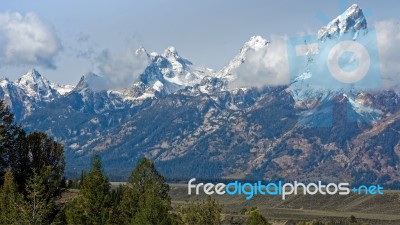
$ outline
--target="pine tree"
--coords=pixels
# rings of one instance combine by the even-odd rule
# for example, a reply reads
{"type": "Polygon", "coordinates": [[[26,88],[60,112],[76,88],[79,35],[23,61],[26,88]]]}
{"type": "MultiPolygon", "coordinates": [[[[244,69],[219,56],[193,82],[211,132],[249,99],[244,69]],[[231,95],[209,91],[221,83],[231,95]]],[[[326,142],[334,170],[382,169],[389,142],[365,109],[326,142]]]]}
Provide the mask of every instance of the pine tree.
{"type": "Polygon", "coordinates": [[[68,208],[66,213],[67,219],[68,224],[74,224],[79,225],[81,224],[94,225],[111,224],[113,219],[112,211],[112,203],[109,191],[110,191],[110,185],[108,179],[105,175],[102,170],[101,162],[99,157],[95,156],[93,160],[92,167],[90,171],[84,178],[80,192],[80,194],[71,204],[68,208]]]}
{"type": "Polygon", "coordinates": [[[193,225],[200,225],[204,224],[217,225],[221,225],[221,205],[215,200],[210,197],[209,196],[206,200],[194,202],[191,202],[186,205],[182,206],[179,210],[182,220],[184,224],[193,225]]]}
{"type": "Polygon", "coordinates": [[[119,217],[121,221],[122,224],[129,224],[133,223],[133,220],[138,210],[139,206],[139,197],[140,195],[137,189],[133,188],[129,182],[127,186],[123,186],[122,189],[122,197],[119,206],[119,212],[120,216],[119,217]]]}
{"type": "Polygon", "coordinates": [[[155,168],[154,164],[150,160],[143,158],[131,174],[127,185],[123,190],[123,196],[120,203],[120,210],[122,222],[124,224],[171,224],[170,217],[168,212],[171,207],[171,201],[169,195],[169,187],[166,183],[164,177],[159,174],[155,168]]]}
{"type": "Polygon", "coordinates": [[[357,225],[358,223],[356,217],[353,215],[351,215],[349,219],[349,224],[352,225],[357,225]]]}
{"type": "Polygon", "coordinates": [[[3,182],[3,178],[6,171],[9,166],[9,161],[10,153],[14,150],[18,136],[22,133],[22,129],[14,123],[14,117],[4,102],[0,100],[0,186],[3,182]]]}
{"type": "Polygon", "coordinates": [[[80,178],[79,183],[79,188],[82,188],[83,186],[84,177],[86,176],[85,171],[84,172],[82,169],[80,178]]]}
{"type": "Polygon", "coordinates": [[[42,173],[38,173],[34,172],[33,176],[29,179],[26,188],[26,193],[25,201],[23,205],[24,209],[23,218],[28,221],[30,225],[40,225],[51,224],[54,218],[56,213],[56,209],[54,199],[48,191],[47,182],[49,175],[48,171],[51,169],[49,167],[48,170],[43,170],[42,173]]]}
{"type": "Polygon", "coordinates": [[[0,191],[0,224],[14,224],[23,223],[20,216],[21,215],[21,211],[20,207],[23,200],[23,197],[18,191],[16,184],[15,184],[13,175],[11,171],[7,171],[4,178],[4,183],[0,191]]]}
{"type": "Polygon", "coordinates": [[[246,223],[248,225],[270,225],[270,224],[266,218],[259,213],[258,209],[254,209],[256,210],[252,210],[248,213],[248,217],[246,223]]]}
{"type": "Polygon", "coordinates": [[[169,208],[164,205],[162,199],[150,190],[150,191],[146,192],[141,196],[139,197],[138,210],[133,219],[133,224],[139,224],[160,225],[167,225],[171,224],[170,219],[168,212],[169,208]]]}
{"type": "MultiPolygon", "coordinates": [[[[37,132],[27,135],[22,128],[14,123],[14,117],[2,101],[0,101],[0,184],[3,184],[3,175],[6,169],[10,171],[5,178],[7,181],[3,188],[2,208],[0,214],[7,215],[10,221],[17,217],[15,224],[50,224],[54,219],[60,215],[60,209],[54,205],[54,199],[61,195],[62,179],[64,168],[63,146],[49,138],[45,133],[37,132]],[[14,206],[18,209],[14,212],[14,206]],[[17,202],[14,204],[9,202],[17,202]]],[[[11,221],[5,224],[13,224],[11,221]]],[[[0,224],[4,224],[1,220],[0,224]]]]}
{"type": "Polygon", "coordinates": [[[51,168],[47,184],[49,193],[54,197],[60,196],[61,190],[62,178],[65,165],[63,153],[64,153],[63,146],[50,138],[45,134],[41,132],[36,132],[26,135],[22,130],[16,140],[13,151],[9,151],[8,164],[15,176],[16,181],[19,187],[19,191],[25,194],[25,187],[29,178],[33,175],[34,171],[40,173],[45,168],[51,168]]]}
{"type": "Polygon", "coordinates": [[[64,155],[63,156],[64,151],[63,146],[47,136],[45,133],[39,132],[35,132],[28,135],[27,138],[28,147],[31,158],[30,166],[31,170],[35,171],[39,171],[50,168],[47,173],[48,179],[47,185],[49,194],[53,197],[59,196],[61,192],[61,183],[65,166],[64,155]]]}
{"type": "Polygon", "coordinates": [[[9,167],[12,171],[17,185],[21,193],[25,192],[25,186],[30,176],[32,176],[33,172],[30,161],[31,161],[29,153],[29,149],[27,147],[27,140],[25,132],[22,129],[16,140],[13,151],[9,151],[8,156],[8,162],[7,162],[9,167]]]}

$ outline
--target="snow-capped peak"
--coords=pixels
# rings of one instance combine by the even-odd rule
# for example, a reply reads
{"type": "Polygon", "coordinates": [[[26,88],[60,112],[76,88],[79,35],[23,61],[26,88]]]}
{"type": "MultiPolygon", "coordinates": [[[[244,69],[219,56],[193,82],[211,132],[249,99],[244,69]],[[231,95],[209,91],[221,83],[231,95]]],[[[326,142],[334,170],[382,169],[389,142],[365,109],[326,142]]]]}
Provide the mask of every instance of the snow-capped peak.
{"type": "Polygon", "coordinates": [[[28,115],[37,108],[37,106],[45,102],[49,102],[57,98],[62,94],[59,93],[57,88],[63,88],[65,87],[55,84],[51,83],[36,70],[32,69],[18,79],[13,82],[11,82],[7,79],[0,80],[0,86],[3,100],[5,100],[10,107],[19,107],[23,106],[24,110],[18,112],[14,112],[19,118],[23,118],[28,115]]]}
{"type": "Polygon", "coordinates": [[[25,91],[25,92],[28,96],[36,98],[40,98],[45,94],[44,98],[45,96],[50,97],[52,88],[51,87],[51,83],[45,78],[37,71],[37,70],[33,69],[29,71],[29,72],[22,76],[13,83],[20,88],[25,91]]]}
{"type": "Polygon", "coordinates": [[[141,47],[139,48],[135,51],[136,56],[137,55],[144,55],[149,56],[149,55],[144,47],[141,47]]]}
{"type": "Polygon", "coordinates": [[[176,48],[171,46],[171,47],[166,48],[162,54],[152,53],[150,55],[155,67],[159,69],[165,81],[159,81],[163,82],[167,81],[182,88],[186,86],[192,86],[196,84],[199,84],[203,77],[210,74],[209,69],[203,67],[199,67],[194,65],[188,60],[180,56],[177,51],[176,48]]]}
{"type": "Polygon", "coordinates": [[[79,82],[75,88],[76,91],[81,91],[85,89],[89,88],[90,90],[97,91],[107,90],[109,87],[108,83],[107,83],[105,78],[94,73],[90,72],[82,76],[79,82]]]}
{"type": "Polygon", "coordinates": [[[263,48],[269,44],[269,41],[260,36],[252,36],[249,41],[245,43],[242,49],[242,50],[249,51],[247,50],[252,49],[256,51],[257,51],[263,48]]]}
{"type": "MultiPolygon", "coordinates": [[[[176,64],[174,65],[180,67],[184,68],[192,64],[190,61],[180,56],[177,51],[175,47],[171,46],[164,50],[163,54],[161,55],[156,54],[153,58],[156,59],[157,55],[158,56],[162,57],[168,60],[171,64],[176,64]]],[[[152,53],[151,55],[153,55],[152,53]]]]}
{"type": "Polygon", "coordinates": [[[367,30],[367,23],[365,17],[361,8],[357,4],[353,4],[344,12],[318,31],[318,37],[322,40],[327,38],[339,36],[345,33],[350,32],[355,32],[354,37],[357,37],[359,31],[363,30],[367,30]]]}
{"type": "Polygon", "coordinates": [[[177,51],[175,47],[171,46],[167,48],[166,48],[163,54],[163,57],[169,58],[173,57],[176,58],[180,58],[180,56],[179,56],[177,51]]]}
{"type": "Polygon", "coordinates": [[[14,82],[14,85],[21,89],[31,97],[39,99],[43,97],[48,98],[48,100],[54,99],[57,94],[64,95],[70,92],[74,87],[70,85],[61,85],[52,83],[43,76],[35,69],[32,69],[29,71],[14,82]]]}
{"type": "Polygon", "coordinates": [[[245,42],[245,43],[238,53],[222,70],[218,72],[218,77],[223,77],[228,79],[229,80],[233,80],[234,78],[233,74],[236,69],[243,63],[246,61],[246,56],[248,52],[253,51],[258,51],[267,47],[270,42],[262,37],[263,36],[252,36],[249,41],[245,42]]]}
{"type": "Polygon", "coordinates": [[[29,71],[24,75],[22,76],[15,82],[18,84],[23,85],[27,85],[33,83],[42,83],[45,85],[50,83],[48,80],[43,77],[42,76],[37,70],[33,69],[29,71]]]}
{"type": "Polygon", "coordinates": [[[0,87],[4,88],[5,87],[10,83],[9,79],[7,78],[0,78],[0,87]]]}

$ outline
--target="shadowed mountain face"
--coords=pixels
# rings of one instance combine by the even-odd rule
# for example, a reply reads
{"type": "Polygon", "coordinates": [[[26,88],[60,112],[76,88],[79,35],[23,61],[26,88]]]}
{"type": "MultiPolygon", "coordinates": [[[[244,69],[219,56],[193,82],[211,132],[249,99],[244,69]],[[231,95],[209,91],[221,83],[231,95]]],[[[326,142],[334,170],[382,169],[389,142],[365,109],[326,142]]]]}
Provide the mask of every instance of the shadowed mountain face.
{"type": "MultiPolygon", "coordinates": [[[[273,87],[228,89],[228,84],[238,76],[234,71],[246,62],[247,53],[266,48],[271,44],[260,36],[251,38],[229,64],[220,71],[216,72],[204,67],[197,66],[179,55],[175,48],[169,46],[163,54],[148,53],[142,48],[135,53],[148,59],[148,65],[136,82],[127,88],[119,89],[110,88],[107,78],[90,73],[85,75],[75,87],[52,84],[34,69],[14,82],[4,79],[0,81],[0,95],[11,108],[19,122],[29,130],[42,130],[63,143],[66,149],[67,175],[73,176],[88,168],[91,157],[96,152],[102,156],[106,171],[115,179],[126,177],[140,157],[145,156],[155,161],[159,170],[169,178],[186,179],[194,177],[211,179],[222,178],[317,181],[346,181],[354,183],[379,183],[388,186],[400,186],[400,106],[397,93],[389,90],[362,92],[354,90],[347,93],[319,93],[301,86],[300,76],[293,85],[273,87]],[[321,124],[328,120],[331,126],[303,126],[312,122],[321,124]],[[292,92],[293,87],[302,92],[292,92]],[[299,98],[298,93],[306,98],[299,98]]],[[[357,35],[368,28],[360,7],[353,5],[319,32],[320,38],[335,38],[348,31],[357,35]]]]}

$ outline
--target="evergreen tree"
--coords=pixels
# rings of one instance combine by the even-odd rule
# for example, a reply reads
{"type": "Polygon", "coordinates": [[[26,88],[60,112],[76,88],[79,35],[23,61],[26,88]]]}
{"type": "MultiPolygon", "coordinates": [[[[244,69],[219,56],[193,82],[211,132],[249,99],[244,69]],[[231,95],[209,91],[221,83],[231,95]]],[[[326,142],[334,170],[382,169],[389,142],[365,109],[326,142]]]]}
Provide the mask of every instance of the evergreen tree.
{"type": "Polygon", "coordinates": [[[84,177],[86,176],[85,171],[84,172],[82,169],[80,178],[79,183],[79,188],[82,188],[83,186],[84,177]]]}
{"type": "Polygon", "coordinates": [[[49,174],[50,168],[46,169],[48,170],[43,170],[42,173],[38,173],[34,172],[33,176],[28,180],[26,188],[26,193],[25,201],[23,205],[24,209],[23,218],[31,225],[42,225],[51,224],[55,218],[55,216],[57,213],[57,208],[56,210],[54,199],[48,191],[47,182],[49,178],[49,174]]]}
{"type": "Polygon", "coordinates": [[[252,210],[248,213],[248,217],[246,223],[248,225],[271,225],[266,218],[259,213],[258,209],[254,209],[256,210],[252,210]]]}
{"type": "Polygon", "coordinates": [[[20,224],[20,223],[24,224],[21,218],[21,211],[20,207],[23,200],[23,197],[18,191],[16,184],[15,184],[13,175],[11,171],[7,171],[4,178],[4,183],[0,191],[0,224],[20,224]]]}
{"type": "Polygon", "coordinates": [[[17,138],[14,146],[14,150],[8,153],[8,167],[12,170],[15,180],[20,192],[25,192],[25,186],[30,176],[32,176],[33,172],[30,161],[31,161],[29,154],[29,150],[27,147],[27,140],[25,132],[22,129],[17,138]]]}
{"type": "Polygon", "coordinates": [[[135,215],[132,224],[137,224],[160,225],[167,225],[171,224],[171,219],[168,212],[169,208],[168,206],[164,205],[162,199],[157,194],[152,191],[154,190],[149,190],[139,197],[138,210],[135,215]]]}
{"type": "Polygon", "coordinates": [[[60,209],[54,205],[54,199],[61,195],[62,179],[64,168],[63,146],[53,140],[43,133],[37,132],[27,135],[20,126],[15,125],[13,116],[5,105],[4,102],[0,101],[0,184],[3,183],[3,174],[7,168],[11,171],[4,176],[7,181],[2,189],[1,210],[0,214],[5,215],[9,218],[8,223],[1,221],[1,224],[50,224],[55,218],[59,216],[60,209]],[[15,217],[17,221],[13,223],[15,217]],[[16,212],[14,206],[18,209],[16,212]]]}
{"type": "Polygon", "coordinates": [[[113,217],[112,212],[112,203],[109,191],[110,191],[110,185],[108,179],[103,172],[100,159],[98,156],[95,156],[93,160],[92,167],[90,171],[84,178],[80,192],[80,194],[71,204],[68,208],[66,214],[68,224],[74,224],[78,225],[85,224],[89,225],[94,224],[92,225],[112,224],[113,217]]]}
{"type": "Polygon", "coordinates": [[[131,174],[127,185],[123,189],[123,196],[120,203],[120,212],[123,225],[124,224],[171,224],[170,216],[168,212],[171,207],[171,201],[169,195],[169,187],[166,183],[164,177],[159,174],[155,168],[154,164],[150,160],[143,158],[131,174]]]}
{"type": "Polygon", "coordinates": [[[6,171],[9,166],[9,156],[10,152],[12,152],[16,145],[16,141],[22,130],[19,126],[15,125],[14,121],[14,117],[13,115],[3,101],[0,100],[0,186],[3,182],[3,178],[6,171]]]}
{"type": "Polygon", "coordinates": [[[62,181],[65,164],[64,157],[63,155],[64,151],[63,146],[50,138],[44,133],[40,132],[35,132],[28,135],[27,138],[29,153],[31,156],[31,164],[30,166],[33,171],[39,171],[50,168],[47,172],[48,180],[47,184],[49,194],[53,197],[59,196],[61,189],[61,181],[62,181]]]}
{"type": "Polygon", "coordinates": [[[186,205],[181,207],[179,211],[182,218],[183,223],[189,225],[201,225],[205,224],[216,225],[221,225],[221,205],[215,200],[210,197],[206,198],[208,199],[202,201],[189,203],[186,205]]]}
{"type": "Polygon", "coordinates": [[[355,224],[357,223],[357,220],[355,216],[353,215],[351,215],[349,219],[349,222],[355,224]]]}
{"type": "Polygon", "coordinates": [[[351,215],[349,219],[347,220],[349,220],[348,224],[351,225],[358,225],[362,223],[359,223],[354,215],[351,215]]]}
{"type": "Polygon", "coordinates": [[[61,190],[62,178],[65,165],[63,153],[64,153],[63,146],[50,138],[45,134],[41,132],[37,132],[27,135],[22,131],[21,131],[16,141],[14,149],[9,153],[8,164],[14,173],[20,192],[25,192],[25,187],[28,179],[33,175],[35,171],[39,173],[45,168],[51,168],[49,179],[47,183],[48,189],[47,191],[54,197],[59,196],[61,190]]]}

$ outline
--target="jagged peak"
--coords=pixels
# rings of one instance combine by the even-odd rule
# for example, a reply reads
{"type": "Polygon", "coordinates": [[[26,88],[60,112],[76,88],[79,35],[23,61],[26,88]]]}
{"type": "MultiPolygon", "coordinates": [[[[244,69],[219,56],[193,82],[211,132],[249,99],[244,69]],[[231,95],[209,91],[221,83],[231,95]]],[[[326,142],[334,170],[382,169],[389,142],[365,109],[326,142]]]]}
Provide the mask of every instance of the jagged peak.
{"type": "Polygon", "coordinates": [[[20,78],[24,77],[25,78],[30,78],[34,80],[41,79],[42,77],[42,76],[37,70],[33,68],[33,69],[30,70],[20,78]]]}
{"type": "MultiPolygon", "coordinates": [[[[180,56],[175,47],[171,46],[167,48],[166,48],[161,56],[162,57],[166,59],[171,63],[173,64],[178,63],[182,65],[183,66],[192,65],[192,62],[183,57],[180,56]]],[[[160,56],[159,54],[158,56],[160,56]]]]}
{"type": "Polygon", "coordinates": [[[34,68],[33,68],[27,73],[29,73],[33,76],[39,77],[42,75],[34,68]]]}
{"type": "Polygon", "coordinates": [[[155,57],[159,56],[160,55],[156,52],[151,52],[149,55],[154,58],[155,57]]]}
{"type": "Polygon", "coordinates": [[[6,87],[10,82],[8,78],[0,78],[0,87],[6,87]]]}
{"type": "Polygon", "coordinates": [[[179,55],[175,47],[171,46],[167,48],[164,51],[163,56],[167,58],[174,57],[174,58],[178,58],[179,56],[179,55]]]}
{"type": "Polygon", "coordinates": [[[246,58],[246,53],[249,51],[258,51],[268,46],[270,42],[262,37],[263,36],[255,35],[257,36],[252,36],[243,46],[240,50],[239,54],[236,56],[234,60],[245,60],[246,58]]]}
{"type": "Polygon", "coordinates": [[[355,33],[355,38],[358,32],[362,30],[367,30],[367,22],[364,15],[362,10],[357,4],[353,4],[340,15],[334,19],[325,26],[318,31],[318,35],[319,39],[323,39],[333,37],[339,36],[345,33],[351,32],[355,33]]]}
{"type": "MultiPolygon", "coordinates": [[[[343,23],[347,20],[351,19],[355,21],[365,22],[365,26],[366,26],[366,23],[365,17],[362,10],[357,4],[353,4],[353,5],[349,7],[346,11],[336,18],[336,21],[338,18],[340,22],[343,23]]],[[[367,27],[365,27],[366,30],[367,27]]],[[[354,25],[356,25],[355,23],[354,25]]]]}
{"type": "Polygon", "coordinates": [[[350,6],[345,12],[349,14],[353,14],[353,12],[363,11],[362,10],[357,4],[356,4],[354,4],[350,6]]]}
{"type": "Polygon", "coordinates": [[[232,77],[232,76],[234,72],[240,65],[246,61],[246,57],[249,51],[258,51],[267,47],[269,47],[268,46],[270,42],[261,36],[257,35],[255,36],[250,37],[249,41],[245,42],[243,46],[240,50],[238,54],[226,65],[223,69],[219,71],[217,76],[220,77],[230,77],[229,80],[236,79],[232,77]]]}
{"type": "Polygon", "coordinates": [[[244,48],[249,49],[253,49],[257,51],[263,48],[269,44],[269,41],[265,39],[261,36],[257,35],[258,36],[252,36],[249,41],[248,41],[244,44],[244,48]]]}
{"type": "Polygon", "coordinates": [[[86,73],[81,77],[79,83],[78,81],[78,85],[82,83],[86,83],[91,81],[89,80],[101,78],[103,77],[92,72],[88,72],[86,73]]]}
{"type": "Polygon", "coordinates": [[[99,78],[103,77],[99,75],[92,72],[89,72],[85,74],[81,77],[85,80],[87,80],[95,78],[99,78]]]}
{"type": "Polygon", "coordinates": [[[11,81],[6,77],[2,77],[1,76],[0,81],[4,81],[9,82],[11,81]]]}
{"type": "Polygon", "coordinates": [[[76,86],[74,90],[78,90],[79,91],[88,88],[95,91],[106,90],[108,87],[108,85],[105,78],[92,72],[88,72],[82,76],[80,80],[76,86]]]}
{"type": "Polygon", "coordinates": [[[144,47],[143,46],[139,48],[135,51],[136,56],[137,55],[143,55],[141,54],[149,55],[144,47]]]}
{"type": "Polygon", "coordinates": [[[47,88],[51,87],[50,86],[50,82],[44,77],[35,69],[32,69],[27,72],[27,73],[23,75],[14,82],[16,85],[23,86],[34,84],[38,84],[40,83],[43,87],[43,85],[47,88]]]}

